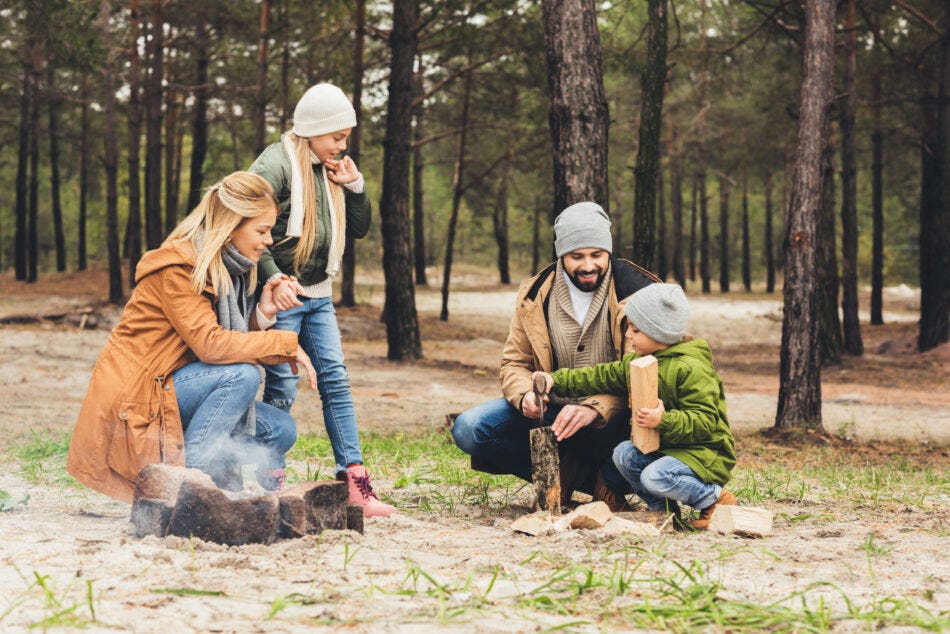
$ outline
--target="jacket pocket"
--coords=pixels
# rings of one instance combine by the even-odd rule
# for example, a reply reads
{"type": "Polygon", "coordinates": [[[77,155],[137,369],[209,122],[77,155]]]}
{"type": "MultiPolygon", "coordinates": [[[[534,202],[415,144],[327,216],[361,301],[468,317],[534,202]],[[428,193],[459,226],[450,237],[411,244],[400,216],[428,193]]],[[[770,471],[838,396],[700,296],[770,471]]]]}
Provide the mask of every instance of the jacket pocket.
{"type": "Polygon", "coordinates": [[[160,447],[160,418],[150,411],[146,403],[125,401],[113,413],[115,425],[107,456],[107,462],[113,470],[130,481],[135,482],[139,473],[144,466],[161,462],[160,447]]]}

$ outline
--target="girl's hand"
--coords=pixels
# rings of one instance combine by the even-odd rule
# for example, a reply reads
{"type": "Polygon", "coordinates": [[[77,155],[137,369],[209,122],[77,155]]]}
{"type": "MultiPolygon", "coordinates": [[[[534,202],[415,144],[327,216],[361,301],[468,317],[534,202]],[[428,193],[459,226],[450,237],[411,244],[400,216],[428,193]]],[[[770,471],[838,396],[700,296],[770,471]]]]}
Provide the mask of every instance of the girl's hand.
{"type": "Polygon", "coordinates": [[[357,181],[360,177],[360,173],[354,161],[348,156],[344,156],[341,160],[327,159],[324,163],[327,168],[327,178],[338,185],[343,185],[357,181]]]}
{"type": "Polygon", "coordinates": [[[298,365],[303,366],[307,373],[309,378],[309,382],[311,389],[317,390],[317,377],[316,372],[306,352],[298,345],[295,360],[289,362],[292,370],[296,376],[299,372],[298,365]]]}
{"type": "Polygon", "coordinates": [[[659,400],[657,408],[639,408],[636,412],[635,421],[638,426],[648,428],[655,428],[660,424],[662,416],[665,410],[662,400],[659,400]]]}
{"type": "Polygon", "coordinates": [[[300,285],[294,277],[283,275],[281,277],[267,282],[264,287],[259,302],[262,311],[268,318],[273,318],[272,314],[268,313],[267,309],[273,306],[274,313],[303,305],[298,296],[304,291],[300,285]]]}

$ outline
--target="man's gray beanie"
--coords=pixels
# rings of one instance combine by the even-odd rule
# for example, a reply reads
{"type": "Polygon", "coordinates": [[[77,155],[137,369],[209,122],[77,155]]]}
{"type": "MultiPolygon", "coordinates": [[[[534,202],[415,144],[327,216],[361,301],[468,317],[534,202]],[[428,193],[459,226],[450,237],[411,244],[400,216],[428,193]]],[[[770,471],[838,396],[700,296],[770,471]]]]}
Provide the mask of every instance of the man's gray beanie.
{"type": "Polygon", "coordinates": [[[660,343],[671,345],[678,343],[686,332],[689,310],[688,302],[682,289],[678,284],[653,283],[632,294],[625,302],[624,311],[627,318],[638,329],[652,339],[660,343]]]}
{"type": "Polygon", "coordinates": [[[558,215],[554,223],[555,241],[555,250],[558,258],[578,249],[591,248],[601,249],[608,252],[612,252],[612,237],[610,231],[611,222],[607,214],[601,206],[592,202],[580,202],[566,208],[558,215]]]}

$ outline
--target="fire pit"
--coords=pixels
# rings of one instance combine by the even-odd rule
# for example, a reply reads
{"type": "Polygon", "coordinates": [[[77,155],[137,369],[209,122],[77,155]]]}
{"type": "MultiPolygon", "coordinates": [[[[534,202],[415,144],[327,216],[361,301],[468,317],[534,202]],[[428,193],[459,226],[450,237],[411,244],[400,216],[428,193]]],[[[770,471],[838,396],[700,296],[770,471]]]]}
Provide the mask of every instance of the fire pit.
{"type": "Polygon", "coordinates": [[[194,537],[207,541],[231,545],[254,543],[272,543],[275,539],[299,537],[329,529],[350,529],[363,532],[362,507],[347,505],[348,496],[346,483],[338,481],[310,481],[293,486],[278,494],[258,488],[232,492],[219,489],[208,475],[198,470],[161,464],[147,465],[140,473],[134,494],[131,516],[134,534],[140,538],[148,535],[194,537]]]}

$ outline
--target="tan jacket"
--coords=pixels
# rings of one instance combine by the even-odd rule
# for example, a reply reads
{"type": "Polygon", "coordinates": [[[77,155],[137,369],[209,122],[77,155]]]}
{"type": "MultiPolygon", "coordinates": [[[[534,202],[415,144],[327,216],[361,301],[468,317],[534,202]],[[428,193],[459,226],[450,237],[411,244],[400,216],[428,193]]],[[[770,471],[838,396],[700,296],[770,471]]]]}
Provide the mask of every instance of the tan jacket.
{"type": "MultiPolygon", "coordinates": [[[[554,370],[546,313],[546,307],[556,270],[556,263],[552,263],[539,273],[521,284],[516,301],[516,307],[502,355],[500,378],[504,398],[519,411],[524,395],[532,389],[531,373],[537,370],[550,372],[554,370]]],[[[650,283],[661,281],[655,275],[626,260],[611,257],[612,283],[605,304],[607,308],[611,334],[616,360],[622,358],[624,334],[622,300],[650,283]]],[[[600,415],[602,424],[626,408],[626,398],[621,396],[600,394],[589,396],[579,402],[594,408],[600,415]]]]}
{"type": "Polygon", "coordinates": [[[212,364],[254,363],[281,363],[294,359],[297,346],[297,334],[289,331],[276,331],[243,333],[225,329],[218,324],[210,286],[198,295],[189,286],[195,255],[190,243],[181,242],[145,253],[136,269],[136,287],[95,365],[89,388],[80,412],[70,446],[67,464],[69,473],[89,487],[123,501],[131,502],[137,475],[144,465],[155,463],[185,465],[183,431],[171,373],[195,359],[212,364]]]}

